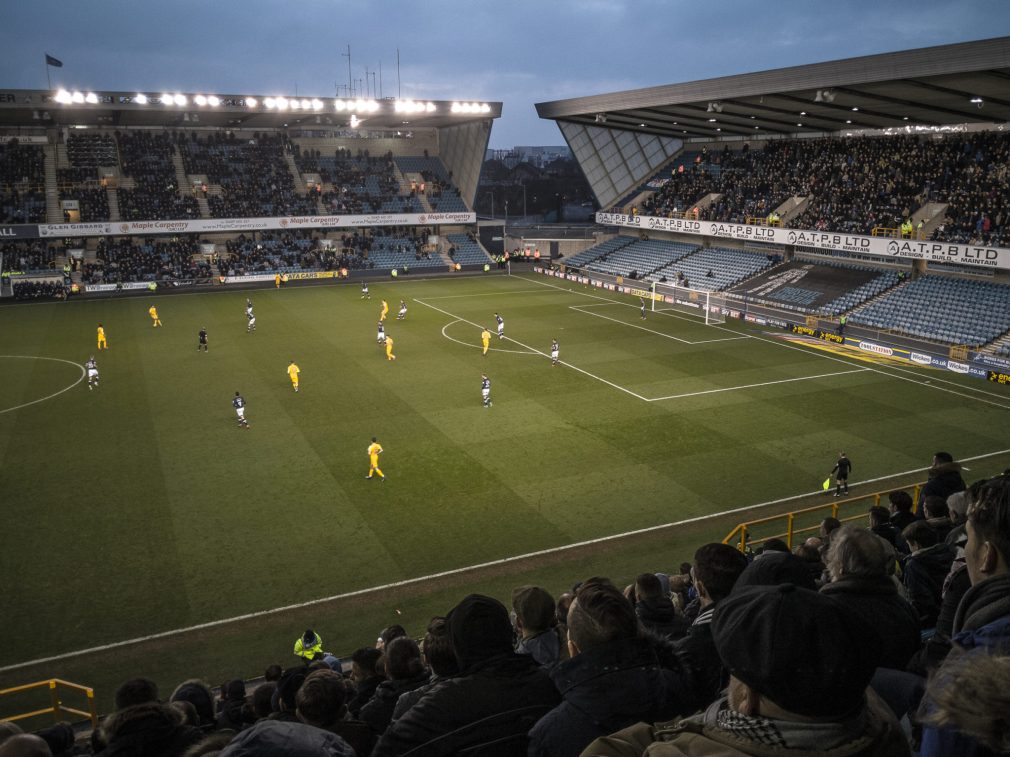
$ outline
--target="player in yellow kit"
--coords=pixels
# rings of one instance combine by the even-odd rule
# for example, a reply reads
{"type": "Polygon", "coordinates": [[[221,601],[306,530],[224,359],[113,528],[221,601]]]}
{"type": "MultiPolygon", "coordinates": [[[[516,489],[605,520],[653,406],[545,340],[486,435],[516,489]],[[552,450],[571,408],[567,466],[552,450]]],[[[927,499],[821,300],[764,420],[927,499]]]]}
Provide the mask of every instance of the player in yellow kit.
{"type": "Polygon", "coordinates": [[[483,347],[483,352],[482,354],[486,356],[488,352],[491,338],[491,333],[486,328],[482,326],[481,339],[483,347]]]}
{"type": "Polygon", "coordinates": [[[393,339],[387,335],[385,339],[385,347],[387,359],[389,361],[396,361],[396,356],[392,353],[393,345],[393,339]]]}
{"type": "Polygon", "coordinates": [[[368,474],[365,478],[371,479],[374,471],[379,477],[384,483],[385,477],[378,465],[379,455],[383,452],[383,448],[379,444],[376,437],[372,437],[372,442],[367,449],[367,453],[369,457],[370,465],[368,474]]]}
{"type": "Polygon", "coordinates": [[[153,304],[149,309],[149,315],[151,316],[153,323],[153,327],[163,326],[158,315],[156,307],[153,304]]]}
{"type": "Polygon", "coordinates": [[[389,308],[388,303],[384,300],[382,300],[382,305],[380,317],[380,321],[384,321],[388,313],[389,308]]]}
{"type": "Polygon", "coordinates": [[[287,372],[291,380],[295,392],[299,392],[299,377],[300,369],[292,359],[287,369],[287,372]]]}
{"type": "Polygon", "coordinates": [[[104,349],[108,350],[108,346],[104,329],[101,323],[99,323],[97,329],[97,346],[98,350],[104,349]]]}

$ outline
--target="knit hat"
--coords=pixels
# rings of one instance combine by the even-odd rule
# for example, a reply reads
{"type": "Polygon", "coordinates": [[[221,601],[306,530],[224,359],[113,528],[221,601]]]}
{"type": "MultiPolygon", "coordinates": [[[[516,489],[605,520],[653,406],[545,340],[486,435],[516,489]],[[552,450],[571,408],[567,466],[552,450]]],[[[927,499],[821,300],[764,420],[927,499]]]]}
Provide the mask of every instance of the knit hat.
{"type": "Polygon", "coordinates": [[[203,726],[215,723],[216,719],[214,709],[213,695],[207,685],[197,680],[189,680],[180,685],[172,694],[169,702],[182,701],[190,702],[195,708],[203,726]]]}
{"type": "Polygon", "coordinates": [[[818,717],[850,715],[862,705],[866,689],[879,661],[879,641],[873,628],[833,598],[786,583],[775,586],[758,586],[738,589],[716,605],[711,626],[717,652],[730,674],[782,708],[800,715],[818,717]]]}
{"type": "Polygon", "coordinates": [[[807,563],[800,558],[790,553],[772,551],[760,554],[742,573],[734,586],[734,591],[753,586],[770,586],[787,583],[803,588],[812,590],[816,588],[814,580],[807,563]]]}
{"type": "Polygon", "coordinates": [[[457,658],[461,672],[489,658],[513,652],[513,631],[508,611],[502,603],[490,597],[473,594],[463,599],[447,616],[448,632],[453,650],[457,658]]]}

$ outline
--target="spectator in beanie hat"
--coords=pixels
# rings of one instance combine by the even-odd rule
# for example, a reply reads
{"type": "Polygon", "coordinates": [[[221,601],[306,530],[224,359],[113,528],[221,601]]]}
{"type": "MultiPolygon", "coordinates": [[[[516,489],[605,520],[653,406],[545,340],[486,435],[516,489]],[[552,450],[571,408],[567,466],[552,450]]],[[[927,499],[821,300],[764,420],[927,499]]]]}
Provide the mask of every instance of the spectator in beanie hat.
{"type": "Polygon", "coordinates": [[[897,757],[910,754],[907,742],[891,712],[867,687],[877,665],[876,638],[871,626],[829,597],[788,584],[738,589],[716,607],[711,630],[719,654],[731,677],[727,696],[693,717],[652,725],[640,724],[594,742],[582,755],[642,754],[652,742],[666,742],[658,753],[693,755],[711,754],[774,755],[844,755],[848,757],[897,757]]]}

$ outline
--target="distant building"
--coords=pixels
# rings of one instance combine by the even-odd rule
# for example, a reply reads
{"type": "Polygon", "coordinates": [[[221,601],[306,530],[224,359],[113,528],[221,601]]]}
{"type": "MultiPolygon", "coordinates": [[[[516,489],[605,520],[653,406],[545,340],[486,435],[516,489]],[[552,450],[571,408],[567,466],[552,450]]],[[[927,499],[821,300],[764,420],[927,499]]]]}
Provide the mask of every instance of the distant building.
{"type": "Polygon", "coordinates": [[[541,169],[558,158],[569,159],[573,157],[571,150],[566,146],[515,146],[511,150],[497,149],[487,149],[484,160],[498,160],[510,169],[521,163],[528,163],[541,169]]]}

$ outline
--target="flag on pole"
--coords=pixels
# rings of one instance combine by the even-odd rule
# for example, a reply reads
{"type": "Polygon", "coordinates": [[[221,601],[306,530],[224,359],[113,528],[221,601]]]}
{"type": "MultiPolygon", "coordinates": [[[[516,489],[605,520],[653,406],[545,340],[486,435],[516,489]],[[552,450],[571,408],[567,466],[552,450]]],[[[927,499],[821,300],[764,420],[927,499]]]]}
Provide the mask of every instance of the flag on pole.
{"type": "Polygon", "coordinates": [[[63,67],[63,62],[47,53],[45,55],[45,61],[47,66],[58,67],[63,67]]]}
{"type": "Polygon", "coordinates": [[[827,491],[830,487],[830,480],[831,482],[830,476],[826,479],[825,479],[822,485],[822,490],[827,491]]]}

